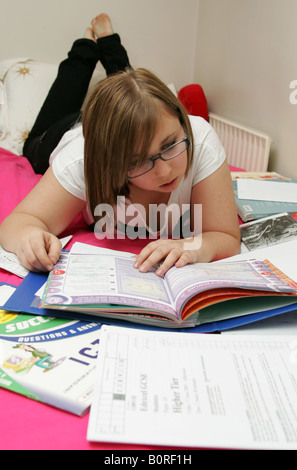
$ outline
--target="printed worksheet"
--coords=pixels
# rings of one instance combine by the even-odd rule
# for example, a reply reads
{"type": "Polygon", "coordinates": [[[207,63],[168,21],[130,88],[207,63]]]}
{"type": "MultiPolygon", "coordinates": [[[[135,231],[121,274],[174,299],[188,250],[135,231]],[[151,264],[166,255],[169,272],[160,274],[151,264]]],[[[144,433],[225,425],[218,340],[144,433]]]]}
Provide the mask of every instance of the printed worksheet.
{"type": "Polygon", "coordinates": [[[210,448],[256,449],[297,449],[297,342],[293,337],[212,335],[187,333],[154,331],[105,326],[101,329],[100,344],[95,381],[94,398],[91,409],[88,431],[88,439],[94,441],[210,448]]]}

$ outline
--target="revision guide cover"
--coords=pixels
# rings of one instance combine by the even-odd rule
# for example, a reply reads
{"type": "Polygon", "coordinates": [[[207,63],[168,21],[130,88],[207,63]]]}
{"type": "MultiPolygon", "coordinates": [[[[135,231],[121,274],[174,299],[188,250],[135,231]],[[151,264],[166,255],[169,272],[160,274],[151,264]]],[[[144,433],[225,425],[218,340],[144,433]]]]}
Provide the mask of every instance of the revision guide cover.
{"type": "Polygon", "coordinates": [[[99,342],[100,323],[93,322],[73,321],[46,317],[21,314],[0,310],[0,386],[28,397],[78,415],[83,415],[89,408],[91,403],[94,379],[94,375],[99,342]]]}

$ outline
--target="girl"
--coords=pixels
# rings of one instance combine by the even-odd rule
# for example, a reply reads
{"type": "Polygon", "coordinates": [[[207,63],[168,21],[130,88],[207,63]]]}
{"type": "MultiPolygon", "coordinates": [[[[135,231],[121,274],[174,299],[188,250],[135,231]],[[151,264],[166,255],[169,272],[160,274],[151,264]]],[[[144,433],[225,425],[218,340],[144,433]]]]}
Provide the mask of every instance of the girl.
{"type": "MultiPolygon", "coordinates": [[[[238,223],[230,174],[222,146],[209,124],[199,117],[188,117],[181,104],[165,84],[145,69],[132,70],[125,50],[114,33],[108,15],[100,15],[94,19],[83,40],[76,41],[68,58],[60,67],[58,76],[32,130],[24,150],[36,171],[46,170],[44,176],[32,191],[2,223],[0,233],[0,242],[6,250],[16,253],[20,262],[30,270],[51,270],[59,257],[61,245],[57,237],[83,209],[89,223],[101,221],[102,209],[110,206],[119,211],[116,206],[119,196],[123,198],[126,211],[131,215],[136,207],[149,234],[151,209],[162,206],[180,208],[190,205],[190,230],[195,224],[196,206],[202,206],[202,233],[181,239],[160,238],[148,244],[136,258],[134,266],[142,272],[149,270],[154,264],[159,263],[157,274],[161,276],[173,265],[180,267],[190,263],[211,261],[238,253],[240,241],[238,223]],[[95,88],[85,106],[82,116],[82,124],[72,126],[79,121],[79,111],[98,57],[105,66],[108,76],[95,88]],[[79,102],[68,90],[69,83],[80,96],[79,102]],[[72,86],[69,73],[78,85],[72,86]],[[75,67],[82,72],[75,77],[75,67]],[[57,112],[64,118],[57,121],[57,112]],[[51,164],[47,170],[49,152],[51,164]]],[[[162,218],[157,221],[157,232],[164,224],[162,218]]],[[[172,223],[168,235],[172,236],[172,223]]]]}

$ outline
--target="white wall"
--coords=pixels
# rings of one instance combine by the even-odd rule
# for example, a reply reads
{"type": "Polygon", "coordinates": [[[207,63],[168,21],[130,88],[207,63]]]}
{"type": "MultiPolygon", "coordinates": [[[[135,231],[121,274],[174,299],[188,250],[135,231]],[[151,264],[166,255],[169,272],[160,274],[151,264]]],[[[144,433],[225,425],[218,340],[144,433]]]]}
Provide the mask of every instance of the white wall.
{"type": "Polygon", "coordinates": [[[167,82],[173,82],[179,88],[193,80],[194,72],[195,50],[199,0],[55,0],[0,0],[1,11],[0,16],[0,60],[17,57],[28,57],[51,63],[58,63],[64,58],[74,40],[82,35],[93,17],[102,12],[108,13],[111,17],[115,30],[120,34],[122,41],[129,53],[130,60],[133,66],[143,66],[151,69],[167,82]]]}
{"type": "Polygon", "coordinates": [[[297,104],[290,103],[290,95],[294,91],[289,88],[292,81],[297,79],[297,0],[200,0],[195,75],[196,82],[202,85],[206,93],[210,109],[217,113],[269,133],[274,141],[271,154],[269,169],[277,171],[285,175],[297,178],[297,104]]]}
{"type": "Polygon", "coordinates": [[[297,0],[100,0],[18,0],[0,0],[1,11],[0,20],[0,60],[15,57],[30,57],[56,64],[64,58],[74,39],[81,36],[93,16],[103,11],[110,14],[115,30],[119,32],[128,51],[132,65],[150,68],[167,82],[173,82],[178,89],[192,82],[201,83],[205,90],[210,109],[222,115],[267,132],[274,140],[270,161],[270,169],[297,178],[297,164],[296,160],[297,146],[297,104],[290,104],[290,83],[297,78],[297,0]]]}

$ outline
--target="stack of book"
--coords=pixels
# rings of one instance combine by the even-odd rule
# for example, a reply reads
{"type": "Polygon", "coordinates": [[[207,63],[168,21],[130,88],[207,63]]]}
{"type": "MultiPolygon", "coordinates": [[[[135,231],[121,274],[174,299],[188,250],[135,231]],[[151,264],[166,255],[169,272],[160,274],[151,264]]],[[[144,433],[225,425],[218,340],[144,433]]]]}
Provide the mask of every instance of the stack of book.
{"type": "Polygon", "coordinates": [[[238,214],[243,222],[259,219],[285,212],[292,214],[297,213],[297,180],[287,178],[282,176],[275,172],[231,172],[238,214]]]}

